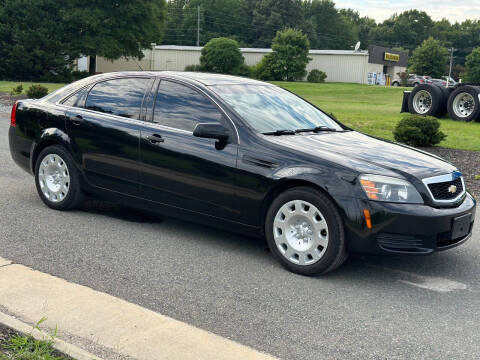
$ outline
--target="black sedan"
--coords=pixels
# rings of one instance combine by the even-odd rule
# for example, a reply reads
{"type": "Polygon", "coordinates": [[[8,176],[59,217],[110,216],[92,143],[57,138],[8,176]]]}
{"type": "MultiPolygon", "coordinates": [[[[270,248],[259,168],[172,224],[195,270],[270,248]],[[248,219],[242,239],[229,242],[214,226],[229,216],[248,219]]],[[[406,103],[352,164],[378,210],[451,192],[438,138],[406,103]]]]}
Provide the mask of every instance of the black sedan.
{"type": "Polygon", "coordinates": [[[305,100],[272,84],[230,76],[196,73],[152,72],[124,72],[98,75],[71,84],[39,100],[19,101],[13,106],[9,138],[12,157],[19,166],[34,175],[39,196],[47,206],[59,210],[71,209],[79,205],[85,195],[102,197],[136,207],[266,238],[272,253],[290,270],[307,275],[325,273],[341,265],[349,253],[390,254],[427,254],[459,245],[471,236],[477,201],[466,191],[463,177],[453,165],[435,156],[404,146],[384,141],[353,131],[305,100]]]}

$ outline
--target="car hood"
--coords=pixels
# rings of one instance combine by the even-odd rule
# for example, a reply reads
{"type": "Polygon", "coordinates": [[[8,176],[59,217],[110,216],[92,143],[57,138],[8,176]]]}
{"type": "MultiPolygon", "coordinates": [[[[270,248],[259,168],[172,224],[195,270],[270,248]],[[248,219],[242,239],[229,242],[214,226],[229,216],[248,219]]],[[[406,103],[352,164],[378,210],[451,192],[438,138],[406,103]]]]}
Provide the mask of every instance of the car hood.
{"type": "Polygon", "coordinates": [[[434,155],[402,145],[382,140],[353,131],[343,132],[326,132],[314,134],[308,133],[302,133],[295,135],[273,136],[264,136],[268,141],[329,161],[351,168],[361,173],[369,173],[396,176],[400,175],[408,179],[413,175],[419,179],[453,172],[456,168],[451,164],[434,155]]]}

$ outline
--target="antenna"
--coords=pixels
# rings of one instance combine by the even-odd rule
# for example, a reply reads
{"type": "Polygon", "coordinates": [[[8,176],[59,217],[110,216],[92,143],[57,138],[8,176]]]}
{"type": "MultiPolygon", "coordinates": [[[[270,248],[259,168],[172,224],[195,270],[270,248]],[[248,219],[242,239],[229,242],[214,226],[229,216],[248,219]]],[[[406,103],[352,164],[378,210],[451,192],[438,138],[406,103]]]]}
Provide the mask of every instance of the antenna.
{"type": "Polygon", "coordinates": [[[358,41],[355,46],[354,52],[355,50],[355,52],[359,50],[361,43],[362,42],[358,41]]]}

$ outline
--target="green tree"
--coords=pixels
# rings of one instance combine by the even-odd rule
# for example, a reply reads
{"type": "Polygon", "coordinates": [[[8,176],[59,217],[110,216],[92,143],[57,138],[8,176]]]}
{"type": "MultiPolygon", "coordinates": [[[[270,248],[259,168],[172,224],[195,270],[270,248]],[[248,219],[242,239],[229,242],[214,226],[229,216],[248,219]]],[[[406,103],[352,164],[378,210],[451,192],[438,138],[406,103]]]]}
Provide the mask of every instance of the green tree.
{"type": "Polygon", "coordinates": [[[171,0],[167,2],[166,25],[165,33],[162,39],[162,44],[166,44],[185,45],[192,45],[195,38],[196,34],[192,28],[189,32],[185,32],[182,26],[185,20],[185,10],[188,5],[188,0],[171,0]]]}
{"type": "Polygon", "coordinates": [[[440,41],[431,37],[426,40],[413,52],[413,56],[411,58],[411,65],[410,67],[411,71],[421,75],[429,75],[433,77],[441,77],[444,73],[445,65],[447,61],[448,55],[447,49],[442,46],[440,41]]]}
{"type": "Polygon", "coordinates": [[[477,47],[473,49],[473,51],[467,56],[466,60],[465,73],[465,80],[469,82],[480,82],[480,47],[477,47]]]}
{"type": "Polygon", "coordinates": [[[0,77],[15,80],[48,80],[65,72],[73,57],[71,43],[64,36],[64,25],[60,14],[62,3],[55,0],[5,0],[0,2],[0,77]]]}
{"type": "Polygon", "coordinates": [[[375,30],[371,34],[374,41],[382,45],[390,47],[402,47],[408,49],[411,54],[425,39],[431,36],[433,26],[433,22],[429,15],[423,11],[413,10],[409,10],[397,15],[397,13],[377,26],[375,30]]]}
{"type": "Polygon", "coordinates": [[[353,47],[358,40],[358,28],[352,24],[347,17],[343,16],[335,7],[334,1],[328,0],[309,0],[304,2],[304,14],[305,22],[303,26],[305,34],[309,37],[312,49],[349,49],[353,47]]]}
{"type": "Polygon", "coordinates": [[[198,11],[200,16],[200,45],[205,45],[210,39],[221,37],[228,37],[234,39],[243,44],[247,44],[250,38],[249,28],[251,19],[248,15],[244,0],[174,0],[168,3],[168,14],[171,20],[169,20],[164,43],[186,45],[196,45],[197,39],[197,31],[198,11]]]}
{"type": "Polygon", "coordinates": [[[311,58],[308,57],[310,45],[308,38],[301,31],[293,29],[287,29],[280,31],[278,31],[272,43],[272,53],[266,55],[266,65],[269,69],[269,71],[275,80],[282,80],[293,81],[303,79],[306,75],[306,67],[311,58]]]}
{"type": "Polygon", "coordinates": [[[90,73],[95,71],[95,59],[97,55],[113,60],[123,56],[128,57],[144,58],[143,50],[151,47],[151,43],[159,43],[162,37],[166,13],[165,0],[109,0],[101,1],[63,0],[61,12],[66,39],[74,48],[74,52],[90,56],[90,73]]]}
{"type": "Polygon", "coordinates": [[[236,74],[240,71],[240,67],[244,64],[244,58],[240,51],[238,42],[232,39],[226,38],[216,38],[209,41],[202,49],[200,60],[200,64],[203,71],[227,74],[236,74]]]}
{"type": "Polygon", "coordinates": [[[253,38],[252,45],[255,47],[269,47],[276,32],[286,27],[297,27],[302,28],[303,22],[303,17],[302,0],[258,0],[254,9],[251,27],[253,32],[253,38]]]}
{"type": "Polygon", "coordinates": [[[456,23],[452,25],[452,29],[449,38],[449,42],[447,46],[452,46],[457,49],[455,52],[455,61],[461,65],[465,65],[466,58],[472,51],[476,47],[480,46],[480,20],[466,20],[461,23],[456,23]]]}
{"type": "Polygon", "coordinates": [[[356,28],[356,32],[358,35],[358,39],[361,43],[361,49],[367,49],[371,41],[371,32],[375,29],[377,25],[374,19],[367,17],[360,17],[360,15],[357,11],[347,8],[349,9],[340,9],[339,12],[350,24],[350,27],[356,28]]]}

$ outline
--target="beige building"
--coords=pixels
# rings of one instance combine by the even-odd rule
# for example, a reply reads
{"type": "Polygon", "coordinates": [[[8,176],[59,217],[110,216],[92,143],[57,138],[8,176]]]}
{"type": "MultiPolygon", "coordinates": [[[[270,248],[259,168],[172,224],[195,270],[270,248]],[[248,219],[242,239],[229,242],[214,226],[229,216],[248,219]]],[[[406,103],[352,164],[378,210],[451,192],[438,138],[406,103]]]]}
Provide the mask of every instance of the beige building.
{"type": "MultiPolygon", "coordinates": [[[[394,76],[401,71],[405,71],[405,66],[396,66],[395,61],[388,61],[381,63],[372,63],[368,51],[338,50],[310,50],[311,60],[307,66],[307,70],[319,69],[327,74],[326,82],[345,82],[367,84],[368,73],[384,73],[394,76]]],[[[116,71],[139,70],[158,70],[183,71],[187,65],[199,64],[202,47],[167,45],[157,45],[151,50],[144,50],[145,57],[141,60],[122,58],[113,62],[97,56],[97,71],[102,73],[116,71]]],[[[251,48],[240,48],[247,65],[254,65],[260,61],[264,55],[272,51],[271,49],[251,48]]]]}

